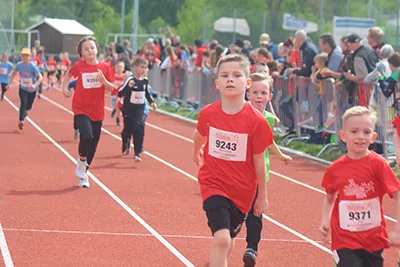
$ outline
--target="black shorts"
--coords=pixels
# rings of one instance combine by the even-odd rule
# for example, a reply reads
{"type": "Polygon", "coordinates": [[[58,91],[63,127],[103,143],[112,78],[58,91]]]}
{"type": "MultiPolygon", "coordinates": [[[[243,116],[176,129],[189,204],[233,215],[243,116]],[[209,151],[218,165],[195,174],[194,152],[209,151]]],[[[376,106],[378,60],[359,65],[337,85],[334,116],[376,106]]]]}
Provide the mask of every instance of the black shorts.
{"type": "Polygon", "coordinates": [[[235,238],[240,231],[244,221],[245,221],[247,215],[241,211],[237,207],[231,200],[225,197],[219,195],[215,195],[206,199],[203,203],[203,209],[206,213],[208,220],[208,225],[211,229],[212,235],[219,230],[224,229],[229,229],[231,238],[235,238]]]}
{"type": "Polygon", "coordinates": [[[334,259],[337,267],[383,267],[383,261],[382,254],[383,250],[372,252],[362,249],[355,250],[344,248],[346,249],[340,249],[333,252],[334,259]]]}

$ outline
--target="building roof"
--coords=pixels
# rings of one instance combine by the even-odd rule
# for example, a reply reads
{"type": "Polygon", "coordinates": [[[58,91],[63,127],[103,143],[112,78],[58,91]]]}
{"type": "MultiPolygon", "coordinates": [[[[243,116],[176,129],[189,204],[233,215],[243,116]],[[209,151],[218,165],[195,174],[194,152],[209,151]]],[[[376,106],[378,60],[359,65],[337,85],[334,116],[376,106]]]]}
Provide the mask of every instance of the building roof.
{"type": "Polygon", "coordinates": [[[46,18],[26,29],[27,31],[32,30],[44,23],[48,24],[51,27],[60,33],[64,35],[92,35],[95,33],[75,20],[61,19],[46,18]]]}

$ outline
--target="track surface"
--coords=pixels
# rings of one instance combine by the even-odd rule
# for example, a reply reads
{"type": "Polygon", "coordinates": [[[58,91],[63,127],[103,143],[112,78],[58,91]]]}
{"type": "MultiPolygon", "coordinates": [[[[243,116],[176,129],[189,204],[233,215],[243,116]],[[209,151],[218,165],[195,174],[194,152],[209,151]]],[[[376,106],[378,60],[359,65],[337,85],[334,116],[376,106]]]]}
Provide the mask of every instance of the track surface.
{"type": "MultiPolygon", "coordinates": [[[[106,106],[106,117],[100,142],[90,171],[93,175],[90,189],[80,189],[74,174],[78,141],[73,139],[71,100],[63,97],[62,93],[54,89],[46,93],[44,98],[35,100],[34,107],[29,116],[36,126],[26,121],[24,131],[18,131],[18,112],[12,105],[19,106],[18,92],[15,86],[6,94],[9,99],[0,103],[0,167],[0,245],[4,255],[4,245],[1,241],[3,230],[10,257],[7,261],[0,258],[0,266],[33,266],[203,266],[207,263],[211,244],[210,234],[202,208],[198,185],[196,181],[197,168],[192,161],[192,144],[190,140],[195,126],[151,111],[148,118],[145,135],[143,162],[135,163],[132,156],[121,156],[120,128],[110,116],[110,109],[106,106]]],[[[323,266],[333,266],[328,241],[322,239],[318,231],[323,193],[320,185],[325,166],[295,158],[289,167],[272,156],[272,175],[268,186],[270,207],[265,218],[257,266],[323,266]]],[[[236,241],[236,245],[229,260],[229,266],[243,266],[241,258],[246,245],[244,226],[236,241]]],[[[394,226],[395,207],[394,201],[386,198],[384,204],[389,230],[394,226]]],[[[385,266],[396,266],[397,250],[390,249],[384,252],[385,266]]]]}

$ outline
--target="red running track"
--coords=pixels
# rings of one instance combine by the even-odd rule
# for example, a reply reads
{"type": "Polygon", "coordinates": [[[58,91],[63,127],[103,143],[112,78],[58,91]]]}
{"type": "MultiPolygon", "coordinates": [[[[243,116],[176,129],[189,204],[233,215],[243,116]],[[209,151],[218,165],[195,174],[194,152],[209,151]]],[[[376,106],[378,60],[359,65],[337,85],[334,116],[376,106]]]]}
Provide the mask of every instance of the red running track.
{"type": "MultiPolygon", "coordinates": [[[[75,165],[66,154],[76,158],[78,142],[73,139],[71,99],[65,99],[58,90],[50,90],[44,99],[37,99],[29,116],[65,153],[58,148],[31,124],[27,122],[24,131],[17,130],[18,112],[6,101],[0,103],[0,150],[3,155],[0,159],[2,169],[0,183],[0,220],[14,266],[183,266],[188,265],[203,266],[207,263],[211,244],[210,234],[202,208],[198,185],[195,180],[197,168],[192,161],[192,144],[189,140],[195,126],[154,112],[149,115],[144,144],[146,152],[141,163],[134,163],[132,156],[121,156],[120,127],[116,126],[108,109],[97,153],[90,172],[113,193],[108,193],[91,178],[91,189],[80,189],[74,174],[75,165]],[[156,232],[150,232],[132,216],[133,211],[156,232]]],[[[270,207],[264,225],[257,266],[333,266],[328,242],[324,242],[318,232],[322,196],[320,184],[325,166],[297,159],[288,167],[272,157],[273,174],[268,185],[270,207]],[[294,179],[290,181],[282,177],[294,179]]],[[[237,239],[229,262],[231,266],[243,266],[241,259],[245,244],[245,226],[237,239]]],[[[395,266],[397,253],[395,248],[384,252],[386,266],[395,266]]],[[[387,215],[395,217],[394,201],[386,199],[385,210],[387,215]]],[[[14,89],[6,94],[14,105],[19,106],[18,92],[14,89]]],[[[389,228],[393,228],[394,222],[387,220],[389,228]]]]}

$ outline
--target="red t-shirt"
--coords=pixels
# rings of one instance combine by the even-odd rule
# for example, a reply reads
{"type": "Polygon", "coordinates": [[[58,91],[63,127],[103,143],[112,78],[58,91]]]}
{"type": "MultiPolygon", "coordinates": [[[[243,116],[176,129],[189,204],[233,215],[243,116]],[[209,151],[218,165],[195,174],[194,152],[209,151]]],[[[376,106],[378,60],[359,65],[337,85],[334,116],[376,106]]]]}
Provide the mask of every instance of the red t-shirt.
{"type": "Polygon", "coordinates": [[[221,104],[221,100],[204,107],[201,111],[198,117],[197,130],[203,136],[207,137],[207,141],[204,148],[204,163],[199,170],[198,177],[202,197],[203,201],[214,195],[220,195],[230,199],[241,211],[245,213],[249,212],[256,193],[256,188],[258,183],[253,162],[253,155],[263,153],[269,145],[273,144],[273,134],[266,120],[260,112],[246,102],[242,110],[235,114],[231,115],[222,111],[221,104]]]}
{"type": "Polygon", "coordinates": [[[331,217],[332,241],[332,250],[336,250],[345,248],[352,249],[364,249],[371,252],[377,251],[389,247],[387,231],[382,209],[382,198],[386,194],[393,198],[392,193],[400,190],[400,182],[389,166],[381,156],[370,150],[370,154],[362,159],[356,160],[351,159],[346,155],[342,157],[329,166],[323,178],[322,185],[326,190],[326,194],[331,194],[338,193],[333,209],[331,217]]]}
{"type": "Polygon", "coordinates": [[[100,121],[104,119],[104,107],[105,87],[96,79],[97,70],[101,70],[106,79],[110,82],[114,82],[114,75],[108,63],[100,62],[96,65],[89,65],[83,60],[75,63],[68,72],[74,77],[77,77],[77,81],[72,104],[72,108],[75,115],[81,114],[85,114],[93,121],[100,121]]]}
{"type": "Polygon", "coordinates": [[[48,67],[47,69],[49,73],[52,73],[56,71],[57,63],[55,60],[48,60],[47,63],[47,67],[48,67]]]}
{"type": "Polygon", "coordinates": [[[67,71],[69,66],[70,66],[71,63],[69,59],[64,59],[61,63],[61,70],[63,71],[67,71]]]}
{"type": "Polygon", "coordinates": [[[112,95],[116,95],[119,89],[123,84],[125,79],[124,74],[123,74],[119,76],[117,75],[119,74],[115,74],[115,78],[114,82],[115,90],[114,88],[111,94],[112,95]]]}

